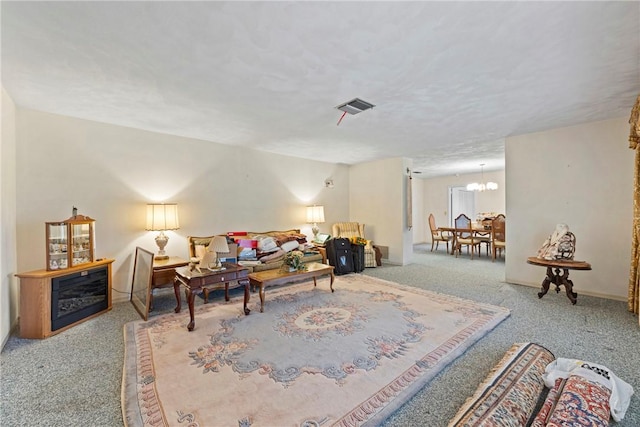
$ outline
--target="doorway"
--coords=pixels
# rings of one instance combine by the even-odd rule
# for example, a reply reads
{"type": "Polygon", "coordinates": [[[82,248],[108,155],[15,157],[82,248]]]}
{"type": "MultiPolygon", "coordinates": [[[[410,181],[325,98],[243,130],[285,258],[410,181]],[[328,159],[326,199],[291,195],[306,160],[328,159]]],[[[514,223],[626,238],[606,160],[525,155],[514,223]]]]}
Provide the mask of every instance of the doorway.
{"type": "Polygon", "coordinates": [[[449,188],[449,226],[454,228],[456,218],[462,213],[466,214],[469,218],[474,219],[476,210],[475,207],[475,192],[467,190],[465,186],[453,186],[449,188]]]}

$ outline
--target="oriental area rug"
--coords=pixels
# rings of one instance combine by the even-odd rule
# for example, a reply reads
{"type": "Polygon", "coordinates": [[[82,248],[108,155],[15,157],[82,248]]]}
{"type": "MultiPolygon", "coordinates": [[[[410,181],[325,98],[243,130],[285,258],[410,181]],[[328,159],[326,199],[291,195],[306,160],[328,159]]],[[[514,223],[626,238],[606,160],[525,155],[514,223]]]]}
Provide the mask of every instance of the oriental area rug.
{"type": "Polygon", "coordinates": [[[508,309],[422,290],[361,275],[352,274],[335,278],[333,294],[329,289],[329,278],[319,279],[315,288],[312,281],[266,289],[264,313],[259,312],[259,295],[252,292],[249,308],[253,311],[245,317],[240,295],[226,303],[220,295],[211,295],[209,304],[196,306],[194,331],[187,332],[188,310],[155,317],[146,322],[134,321],[125,325],[125,356],[122,390],[123,419],[127,427],[156,426],[346,426],[377,425],[394,412],[440,371],[509,315],[508,309]]]}

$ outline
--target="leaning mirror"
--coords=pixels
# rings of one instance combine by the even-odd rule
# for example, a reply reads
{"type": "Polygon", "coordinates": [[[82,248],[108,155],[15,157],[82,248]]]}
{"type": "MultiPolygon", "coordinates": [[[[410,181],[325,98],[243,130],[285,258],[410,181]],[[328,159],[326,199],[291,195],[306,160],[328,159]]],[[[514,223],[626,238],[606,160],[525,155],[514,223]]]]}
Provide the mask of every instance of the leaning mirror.
{"type": "Polygon", "coordinates": [[[135,254],[131,296],[130,300],[145,322],[148,318],[152,286],[153,264],[154,254],[137,246],[135,254]]]}

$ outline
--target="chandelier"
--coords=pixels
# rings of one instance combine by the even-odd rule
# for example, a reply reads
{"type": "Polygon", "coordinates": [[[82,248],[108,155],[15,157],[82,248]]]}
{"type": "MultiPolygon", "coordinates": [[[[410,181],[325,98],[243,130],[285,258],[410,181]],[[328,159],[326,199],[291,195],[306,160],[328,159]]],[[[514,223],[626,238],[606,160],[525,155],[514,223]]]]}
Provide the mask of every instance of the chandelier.
{"type": "Polygon", "coordinates": [[[469,191],[477,191],[494,190],[498,189],[498,184],[494,182],[484,182],[483,168],[485,164],[480,164],[481,168],[481,177],[482,179],[480,183],[475,182],[467,185],[466,188],[469,191]]]}

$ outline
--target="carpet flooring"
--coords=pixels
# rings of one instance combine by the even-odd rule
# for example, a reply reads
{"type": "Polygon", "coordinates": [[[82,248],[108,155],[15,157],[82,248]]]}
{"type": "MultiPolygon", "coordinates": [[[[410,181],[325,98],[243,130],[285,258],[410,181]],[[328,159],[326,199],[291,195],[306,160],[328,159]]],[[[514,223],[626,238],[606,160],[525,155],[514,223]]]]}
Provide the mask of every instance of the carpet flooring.
{"type": "MultiPolygon", "coordinates": [[[[508,309],[402,285],[362,275],[336,277],[333,293],[329,291],[329,278],[323,278],[315,288],[312,281],[267,290],[266,310],[245,317],[242,308],[242,298],[238,296],[228,303],[216,300],[196,311],[196,328],[190,333],[184,329],[189,317],[184,313],[158,316],[148,322],[136,321],[125,325],[125,368],[122,401],[127,425],[131,427],[154,426],[180,426],[187,417],[192,425],[301,426],[331,425],[336,426],[377,425],[414,394],[441,370],[508,316],[508,309]]],[[[259,308],[257,300],[248,305],[259,308]]]]}
{"type": "MultiPolygon", "coordinates": [[[[636,391],[624,419],[614,426],[640,427],[640,330],[637,318],[627,311],[625,302],[579,295],[577,305],[572,306],[563,293],[551,292],[541,299],[537,299],[538,288],[513,285],[504,282],[504,261],[492,262],[485,257],[471,261],[466,257],[454,258],[441,249],[431,253],[426,245],[416,245],[411,265],[367,268],[363,274],[407,285],[504,307],[511,310],[512,315],[443,370],[411,399],[381,424],[386,427],[428,426],[443,427],[514,342],[536,341],[553,351],[556,357],[578,358],[607,366],[618,376],[633,386],[636,391]]],[[[115,303],[113,310],[46,340],[26,340],[12,334],[0,355],[0,425],[5,426],[123,426],[120,402],[124,353],[123,325],[141,318],[129,302],[115,303]]],[[[171,312],[175,306],[175,298],[171,289],[156,293],[152,317],[171,312]]],[[[576,292],[580,293],[580,282],[574,280],[576,292]]],[[[220,299],[222,295],[214,293],[212,297],[220,299]]]]}

